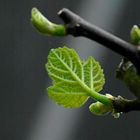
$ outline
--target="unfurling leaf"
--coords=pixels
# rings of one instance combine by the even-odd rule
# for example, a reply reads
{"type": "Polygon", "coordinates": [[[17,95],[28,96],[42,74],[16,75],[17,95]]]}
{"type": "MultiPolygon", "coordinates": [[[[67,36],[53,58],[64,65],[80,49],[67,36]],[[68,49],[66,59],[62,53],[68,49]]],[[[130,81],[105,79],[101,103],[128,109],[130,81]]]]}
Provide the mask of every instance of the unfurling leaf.
{"type": "Polygon", "coordinates": [[[48,61],[46,65],[46,68],[50,77],[52,78],[53,82],[53,86],[49,87],[48,90],[49,97],[55,101],[57,103],[66,107],[79,107],[84,104],[87,100],[89,96],[99,101],[104,101],[101,103],[109,104],[110,100],[104,95],[102,95],[98,93],[102,88],[105,82],[103,71],[100,66],[98,62],[93,59],[95,58],[89,57],[86,61],[82,61],[76,52],[72,49],[66,48],[68,47],[62,47],[64,48],[51,49],[51,50],[48,56],[48,61]]]}

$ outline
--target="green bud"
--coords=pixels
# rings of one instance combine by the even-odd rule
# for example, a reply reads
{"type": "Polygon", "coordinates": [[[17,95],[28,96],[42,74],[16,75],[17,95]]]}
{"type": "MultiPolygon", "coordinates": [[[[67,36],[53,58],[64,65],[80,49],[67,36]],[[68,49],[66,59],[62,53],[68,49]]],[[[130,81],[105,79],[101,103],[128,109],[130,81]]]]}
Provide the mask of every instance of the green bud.
{"type": "Polygon", "coordinates": [[[89,109],[91,112],[92,113],[96,115],[104,115],[111,111],[112,109],[112,107],[110,106],[105,105],[100,102],[97,101],[96,103],[92,103],[89,107],[89,109]]]}
{"type": "Polygon", "coordinates": [[[50,36],[65,36],[66,34],[66,30],[64,25],[55,24],[51,22],[45,17],[41,14],[41,13],[37,8],[33,8],[31,12],[31,21],[34,26],[40,33],[50,36]]]}
{"type": "Polygon", "coordinates": [[[137,25],[134,25],[131,30],[130,34],[131,40],[132,43],[136,45],[140,45],[140,30],[137,25]]]}

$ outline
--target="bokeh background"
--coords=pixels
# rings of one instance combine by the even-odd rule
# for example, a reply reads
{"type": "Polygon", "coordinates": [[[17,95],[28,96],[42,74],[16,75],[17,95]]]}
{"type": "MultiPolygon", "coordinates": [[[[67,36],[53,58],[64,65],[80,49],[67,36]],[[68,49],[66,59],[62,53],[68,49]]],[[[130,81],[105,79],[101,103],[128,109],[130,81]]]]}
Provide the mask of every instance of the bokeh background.
{"type": "Polygon", "coordinates": [[[66,109],[57,105],[49,99],[45,89],[52,83],[45,70],[44,65],[47,61],[47,56],[50,49],[53,48],[60,47],[66,44],[70,47],[75,48],[82,58],[85,59],[90,55],[94,56],[101,64],[104,70],[106,79],[106,83],[102,92],[103,93],[110,93],[114,95],[121,95],[125,97],[134,98],[123,83],[115,78],[115,70],[121,59],[121,56],[90,40],[81,37],[77,38],[70,36],[60,38],[58,37],[46,37],[39,34],[32,26],[30,22],[30,11],[32,7],[37,7],[51,20],[57,23],[63,23],[56,14],[61,8],[65,7],[70,9],[78,14],[90,22],[124,39],[128,41],[130,40],[129,34],[131,27],[135,24],[140,25],[140,14],[139,10],[140,0],[85,0],[33,0],[0,0],[0,140],[92,140],[90,139],[97,140],[139,140],[139,133],[140,125],[139,121],[140,117],[140,112],[133,112],[126,114],[122,114],[119,119],[115,119],[110,115],[102,117],[94,116],[89,112],[88,107],[92,100],[89,100],[83,107],[76,109],[66,109]]]}

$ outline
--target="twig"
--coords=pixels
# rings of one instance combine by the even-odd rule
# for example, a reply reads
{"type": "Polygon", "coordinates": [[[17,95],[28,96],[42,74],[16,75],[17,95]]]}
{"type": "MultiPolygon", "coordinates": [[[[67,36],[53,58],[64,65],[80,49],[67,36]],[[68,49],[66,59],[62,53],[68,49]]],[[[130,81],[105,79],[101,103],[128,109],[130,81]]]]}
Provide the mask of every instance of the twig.
{"type": "MultiPolygon", "coordinates": [[[[138,73],[140,74],[140,54],[139,47],[137,47],[119,38],[114,35],[109,33],[98,27],[94,25],[89,23],[74,13],[67,9],[62,9],[58,14],[60,18],[64,21],[66,29],[66,31],[68,35],[70,34],[76,37],[83,36],[93,40],[101,44],[119,54],[129,59],[134,64],[136,68],[138,73]]],[[[139,99],[133,100],[129,100],[124,98],[120,96],[116,97],[114,97],[112,101],[113,107],[114,108],[116,112],[123,112],[128,113],[126,112],[140,110],[140,101],[139,99]]]]}
{"type": "MultiPolygon", "coordinates": [[[[76,37],[81,36],[86,37],[95,41],[101,44],[119,54],[129,59],[135,66],[138,74],[140,75],[140,46],[136,46],[129,43],[113,35],[94,25],[92,25],[74,13],[67,9],[62,9],[58,14],[60,18],[64,21],[64,25],[55,24],[51,22],[46,18],[35,8],[33,8],[32,11],[32,16],[31,20],[33,25],[37,28],[39,32],[46,35],[61,36],[72,35],[76,37]]],[[[111,98],[112,103],[113,107],[116,112],[127,112],[136,110],[140,110],[140,99],[133,100],[129,100],[121,97],[122,96],[117,96],[119,97],[115,97],[111,98]]],[[[136,39],[138,38],[133,38],[136,39]]]]}
{"type": "Polygon", "coordinates": [[[119,54],[129,59],[136,67],[138,73],[140,74],[140,54],[139,47],[136,47],[136,46],[129,43],[113,35],[94,25],[89,23],[71,11],[67,9],[63,8],[65,9],[60,10],[60,12],[58,12],[59,17],[64,21],[67,32],[67,34],[70,34],[76,37],[81,36],[83,36],[93,40],[101,44],[119,54]]]}
{"type": "Polygon", "coordinates": [[[116,112],[122,112],[126,113],[132,111],[140,111],[140,100],[139,99],[131,100],[126,99],[120,96],[116,97],[112,100],[113,106],[116,112]]]}

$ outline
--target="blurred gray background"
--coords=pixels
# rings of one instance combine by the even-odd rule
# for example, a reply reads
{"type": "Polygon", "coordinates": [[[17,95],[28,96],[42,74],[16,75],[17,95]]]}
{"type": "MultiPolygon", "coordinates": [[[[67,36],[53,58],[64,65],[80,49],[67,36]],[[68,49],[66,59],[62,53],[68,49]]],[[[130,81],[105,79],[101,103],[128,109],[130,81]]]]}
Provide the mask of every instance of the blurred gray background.
{"type": "Polygon", "coordinates": [[[36,31],[31,25],[30,20],[30,11],[32,7],[37,7],[51,20],[57,23],[63,23],[56,14],[61,8],[65,7],[70,9],[78,14],[90,22],[124,39],[129,41],[129,34],[131,27],[135,24],[140,25],[140,14],[139,10],[140,0],[85,0],[37,0],[0,0],[0,70],[0,140],[92,140],[90,139],[97,140],[139,140],[140,118],[140,112],[132,112],[127,114],[123,114],[119,119],[115,119],[110,115],[102,117],[94,116],[89,112],[88,107],[92,100],[89,100],[83,107],[76,109],[66,109],[55,104],[52,100],[48,99],[46,88],[51,85],[51,81],[45,70],[44,65],[47,61],[47,56],[50,49],[62,46],[66,44],[70,47],[75,48],[82,58],[85,59],[90,55],[94,56],[101,64],[104,70],[106,78],[106,83],[102,92],[103,93],[110,93],[114,95],[121,95],[125,97],[131,98],[133,97],[123,83],[115,78],[115,70],[121,58],[122,57],[116,54],[95,42],[81,37],[77,38],[70,36],[60,38],[58,37],[46,37],[39,34],[36,31]]]}

